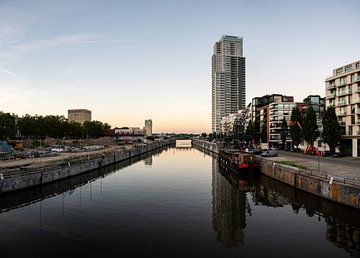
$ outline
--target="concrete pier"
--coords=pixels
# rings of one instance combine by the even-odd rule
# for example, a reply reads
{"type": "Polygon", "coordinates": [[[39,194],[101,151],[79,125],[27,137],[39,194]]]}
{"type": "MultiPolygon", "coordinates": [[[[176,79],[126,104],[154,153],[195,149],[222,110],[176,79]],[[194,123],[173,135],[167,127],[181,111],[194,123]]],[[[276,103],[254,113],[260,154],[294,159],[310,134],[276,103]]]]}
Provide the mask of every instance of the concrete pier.
{"type": "Polygon", "coordinates": [[[15,191],[30,187],[41,185],[63,179],[77,175],[107,166],[130,158],[135,157],[148,152],[174,144],[175,140],[168,140],[161,142],[156,142],[127,151],[113,154],[79,162],[63,164],[64,165],[38,170],[27,170],[13,175],[9,174],[0,181],[0,193],[15,191]]]}

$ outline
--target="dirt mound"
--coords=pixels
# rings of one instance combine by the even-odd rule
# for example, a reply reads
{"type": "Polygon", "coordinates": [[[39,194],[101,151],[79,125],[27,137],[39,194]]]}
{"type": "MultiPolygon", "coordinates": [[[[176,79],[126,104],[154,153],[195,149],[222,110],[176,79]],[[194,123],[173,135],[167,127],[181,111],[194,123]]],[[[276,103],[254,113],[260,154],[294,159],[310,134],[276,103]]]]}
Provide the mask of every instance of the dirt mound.
{"type": "Polygon", "coordinates": [[[85,142],[86,144],[91,145],[97,145],[112,146],[116,146],[117,144],[112,138],[106,137],[101,137],[103,138],[93,139],[86,139],[85,142]]]}
{"type": "Polygon", "coordinates": [[[103,138],[93,139],[84,139],[72,140],[68,140],[64,141],[65,145],[67,146],[84,147],[82,146],[94,145],[113,146],[117,146],[117,144],[112,138],[108,137],[101,137],[103,138]]]}
{"type": "Polygon", "coordinates": [[[52,146],[60,143],[55,139],[53,138],[45,138],[43,141],[43,145],[47,147],[52,146]]]}
{"type": "Polygon", "coordinates": [[[27,140],[22,140],[21,143],[23,148],[31,148],[33,145],[33,140],[31,139],[25,139],[27,140]]]}

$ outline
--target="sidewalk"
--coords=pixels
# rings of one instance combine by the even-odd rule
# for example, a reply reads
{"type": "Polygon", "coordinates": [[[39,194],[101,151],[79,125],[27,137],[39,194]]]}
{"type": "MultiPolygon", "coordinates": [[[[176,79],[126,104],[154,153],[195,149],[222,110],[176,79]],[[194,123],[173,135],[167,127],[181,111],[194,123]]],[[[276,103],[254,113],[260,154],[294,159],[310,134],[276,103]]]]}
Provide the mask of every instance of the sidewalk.
{"type": "Polygon", "coordinates": [[[356,179],[360,180],[360,159],[356,158],[335,158],[321,157],[306,155],[299,153],[294,153],[290,152],[280,151],[278,157],[265,158],[274,161],[292,161],[298,164],[303,165],[312,170],[318,171],[320,166],[320,171],[327,173],[329,175],[339,177],[352,179],[356,179]]]}

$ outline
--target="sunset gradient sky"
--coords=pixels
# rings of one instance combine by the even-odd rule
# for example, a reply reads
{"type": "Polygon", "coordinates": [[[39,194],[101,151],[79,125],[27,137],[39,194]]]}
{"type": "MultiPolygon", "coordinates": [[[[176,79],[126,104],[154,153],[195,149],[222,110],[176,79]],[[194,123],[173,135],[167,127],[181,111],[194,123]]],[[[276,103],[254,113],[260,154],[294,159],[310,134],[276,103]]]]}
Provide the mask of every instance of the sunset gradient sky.
{"type": "Polygon", "coordinates": [[[92,110],[93,119],[109,123],[113,126],[137,126],[142,127],[145,119],[152,118],[154,132],[209,132],[211,128],[211,59],[213,44],[224,34],[242,36],[244,40],[244,54],[247,59],[247,103],[255,96],[276,93],[294,95],[297,102],[310,94],[325,95],[324,80],[331,75],[332,69],[360,59],[360,17],[360,0],[267,1],[263,0],[239,1],[175,1],[171,0],[155,1],[142,0],[122,1],[68,0],[61,1],[1,0],[0,5],[0,110],[18,114],[57,114],[67,116],[68,108],[86,108],[92,110]]]}

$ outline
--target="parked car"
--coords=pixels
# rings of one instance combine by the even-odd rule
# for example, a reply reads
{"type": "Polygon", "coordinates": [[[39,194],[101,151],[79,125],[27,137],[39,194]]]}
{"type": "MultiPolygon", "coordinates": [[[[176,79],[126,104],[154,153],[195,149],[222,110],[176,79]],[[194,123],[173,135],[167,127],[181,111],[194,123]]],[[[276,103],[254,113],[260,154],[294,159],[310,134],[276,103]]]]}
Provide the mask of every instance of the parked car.
{"type": "Polygon", "coordinates": [[[278,150],[274,149],[269,149],[271,150],[268,150],[262,153],[261,156],[264,157],[277,157],[278,155],[278,150]]]}

